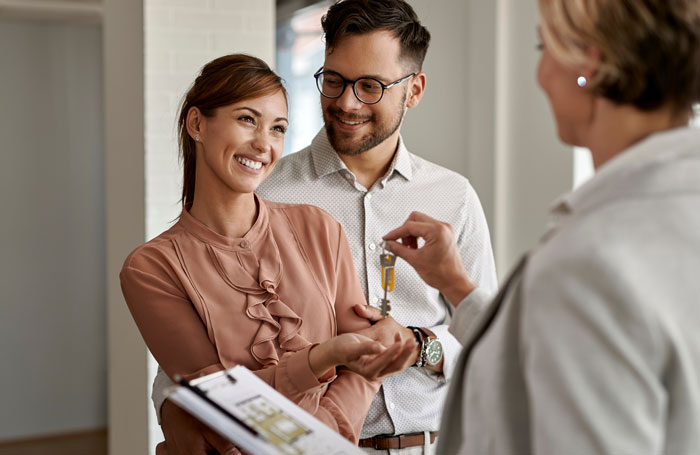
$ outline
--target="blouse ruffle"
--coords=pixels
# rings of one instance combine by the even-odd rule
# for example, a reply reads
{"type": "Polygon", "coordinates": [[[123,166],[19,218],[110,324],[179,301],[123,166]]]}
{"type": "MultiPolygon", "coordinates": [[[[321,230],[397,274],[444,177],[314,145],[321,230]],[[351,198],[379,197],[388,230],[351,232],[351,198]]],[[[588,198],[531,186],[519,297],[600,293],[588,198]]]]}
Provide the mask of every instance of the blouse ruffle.
{"type": "Polygon", "coordinates": [[[194,228],[199,232],[194,233],[206,237],[207,247],[217,269],[223,280],[230,286],[246,296],[246,308],[245,313],[249,319],[259,322],[259,326],[249,350],[254,359],[263,366],[277,365],[280,359],[274,342],[276,339],[282,351],[299,351],[312,344],[299,333],[303,320],[286,304],[280,298],[277,291],[283,272],[279,250],[269,225],[267,209],[264,204],[259,203],[259,214],[255,224],[243,239],[224,238],[206,228],[184,211],[180,219],[186,223],[188,231],[194,228]]]}

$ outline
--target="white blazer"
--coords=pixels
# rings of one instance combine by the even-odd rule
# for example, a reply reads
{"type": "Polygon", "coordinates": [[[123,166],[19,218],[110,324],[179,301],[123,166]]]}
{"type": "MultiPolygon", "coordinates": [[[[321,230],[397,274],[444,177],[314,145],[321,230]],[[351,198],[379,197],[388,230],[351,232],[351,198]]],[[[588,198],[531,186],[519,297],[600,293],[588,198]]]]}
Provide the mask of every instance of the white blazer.
{"type": "Polygon", "coordinates": [[[700,131],[689,127],[653,135],[606,163],[589,182],[563,198],[554,208],[551,227],[540,243],[521,261],[492,304],[484,293],[476,291],[459,304],[449,329],[464,344],[446,401],[438,448],[438,454],[508,455],[513,454],[600,454],[623,455],[668,454],[689,455],[700,454],[700,131]]]}

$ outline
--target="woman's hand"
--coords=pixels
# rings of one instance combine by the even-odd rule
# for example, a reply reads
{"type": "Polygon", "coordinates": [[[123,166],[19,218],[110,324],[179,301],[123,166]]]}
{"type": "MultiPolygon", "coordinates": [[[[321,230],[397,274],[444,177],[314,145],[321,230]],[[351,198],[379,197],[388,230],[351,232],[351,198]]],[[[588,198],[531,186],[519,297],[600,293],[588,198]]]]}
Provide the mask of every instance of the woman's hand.
{"type": "Polygon", "coordinates": [[[161,411],[161,427],[166,440],[156,446],[156,455],[207,455],[211,454],[234,455],[241,455],[235,446],[185,411],[167,399],[163,404],[161,411]]]}
{"type": "Polygon", "coordinates": [[[311,368],[315,375],[320,378],[327,374],[332,368],[342,365],[370,380],[374,380],[397,373],[410,364],[417,344],[414,339],[408,339],[405,343],[397,336],[393,345],[386,348],[379,343],[366,336],[354,333],[347,333],[335,337],[312,348],[309,354],[309,360],[311,368]]]}

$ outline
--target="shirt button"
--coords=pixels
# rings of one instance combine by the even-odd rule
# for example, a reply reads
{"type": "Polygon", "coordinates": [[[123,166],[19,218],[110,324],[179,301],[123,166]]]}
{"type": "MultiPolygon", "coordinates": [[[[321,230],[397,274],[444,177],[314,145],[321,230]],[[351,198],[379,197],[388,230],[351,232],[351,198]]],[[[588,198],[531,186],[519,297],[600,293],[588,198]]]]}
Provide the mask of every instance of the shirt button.
{"type": "Polygon", "coordinates": [[[240,242],[240,247],[243,248],[248,248],[249,244],[249,242],[245,240],[244,240],[240,242]]]}
{"type": "Polygon", "coordinates": [[[377,304],[379,300],[377,296],[373,296],[371,300],[371,301],[373,304],[377,304]]]}
{"type": "Polygon", "coordinates": [[[390,403],[390,407],[393,411],[395,408],[395,403],[393,402],[390,403]]]}
{"type": "Polygon", "coordinates": [[[369,249],[373,251],[377,248],[376,247],[375,243],[370,243],[368,246],[369,249]]]}
{"type": "Polygon", "coordinates": [[[370,199],[372,198],[372,194],[371,193],[367,193],[366,195],[366,199],[370,199]]]}

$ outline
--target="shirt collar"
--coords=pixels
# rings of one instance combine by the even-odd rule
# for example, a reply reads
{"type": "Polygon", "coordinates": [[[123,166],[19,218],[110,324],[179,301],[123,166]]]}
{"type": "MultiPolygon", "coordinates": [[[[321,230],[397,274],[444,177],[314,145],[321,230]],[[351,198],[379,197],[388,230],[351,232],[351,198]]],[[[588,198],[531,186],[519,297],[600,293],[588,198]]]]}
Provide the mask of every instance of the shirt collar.
{"type": "MultiPolygon", "coordinates": [[[[556,201],[551,210],[553,221],[560,219],[570,213],[584,211],[608,201],[614,196],[615,198],[640,191],[640,185],[644,183],[636,179],[636,184],[632,184],[634,176],[642,174],[652,166],[661,162],[667,162],[672,159],[688,153],[697,153],[700,142],[700,129],[692,127],[682,127],[653,134],[614,157],[599,168],[591,178],[577,189],[564,195],[556,201]]],[[[657,184],[671,186],[676,182],[657,182],[657,184]]]]}
{"type": "MultiPolygon", "coordinates": [[[[345,164],[331,145],[328,140],[325,128],[322,128],[312,141],[311,146],[311,154],[313,165],[317,178],[345,170],[350,172],[345,164]]],[[[388,172],[381,180],[384,185],[395,170],[407,180],[412,179],[412,165],[410,155],[404,144],[403,138],[399,135],[399,144],[388,172]]]]}

